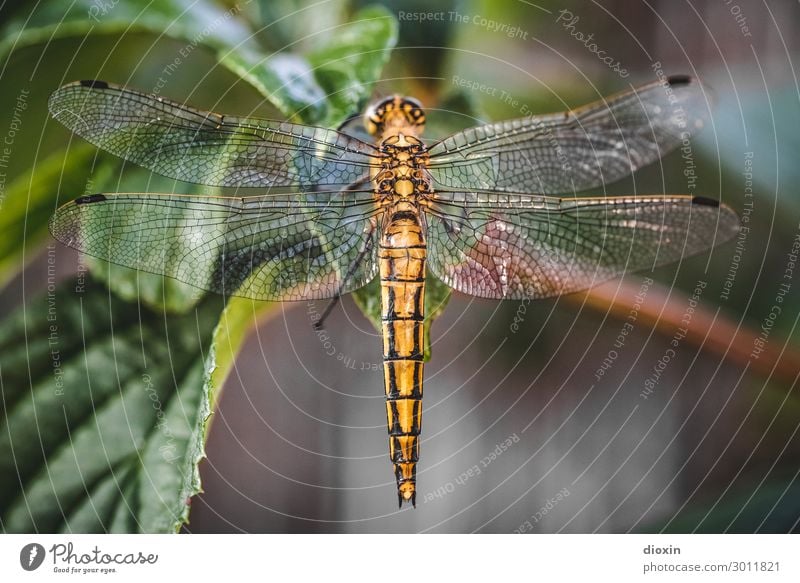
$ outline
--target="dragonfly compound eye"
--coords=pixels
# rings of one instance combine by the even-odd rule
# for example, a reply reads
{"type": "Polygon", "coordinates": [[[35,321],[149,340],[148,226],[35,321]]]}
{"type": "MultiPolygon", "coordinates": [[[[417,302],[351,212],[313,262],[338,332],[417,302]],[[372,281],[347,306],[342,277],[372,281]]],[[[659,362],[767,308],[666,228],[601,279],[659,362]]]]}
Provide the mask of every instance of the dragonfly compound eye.
{"type": "Polygon", "coordinates": [[[422,133],[425,123],[425,115],[421,103],[416,99],[409,97],[404,97],[400,99],[400,105],[407,122],[417,128],[417,133],[422,133]]]}
{"type": "Polygon", "coordinates": [[[379,135],[382,131],[386,109],[386,99],[369,107],[365,113],[364,118],[364,126],[370,135],[379,135]]]}

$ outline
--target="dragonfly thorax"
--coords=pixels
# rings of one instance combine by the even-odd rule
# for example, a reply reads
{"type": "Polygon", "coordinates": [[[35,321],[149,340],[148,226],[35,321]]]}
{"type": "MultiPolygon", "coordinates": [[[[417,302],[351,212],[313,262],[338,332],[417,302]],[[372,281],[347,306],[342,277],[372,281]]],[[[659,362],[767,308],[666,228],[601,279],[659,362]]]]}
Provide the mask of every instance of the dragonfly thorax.
{"type": "Polygon", "coordinates": [[[432,192],[431,177],[427,169],[428,159],[425,146],[421,140],[415,136],[400,133],[386,137],[380,144],[380,150],[383,156],[380,168],[374,177],[374,183],[377,194],[404,197],[424,195],[432,192]]]}

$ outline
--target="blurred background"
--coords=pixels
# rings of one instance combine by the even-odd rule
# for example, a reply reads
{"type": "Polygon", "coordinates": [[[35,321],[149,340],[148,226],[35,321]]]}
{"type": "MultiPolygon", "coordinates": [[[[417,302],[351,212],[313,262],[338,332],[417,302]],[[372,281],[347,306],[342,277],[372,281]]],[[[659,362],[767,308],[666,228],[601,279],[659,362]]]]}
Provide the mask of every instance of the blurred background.
{"type": "MultiPolygon", "coordinates": [[[[285,304],[261,311],[220,394],[200,471],[203,493],[190,500],[189,532],[795,532],[800,520],[800,397],[796,388],[800,365],[800,269],[795,268],[800,222],[800,88],[796,66],[800,55],[800,5],[793,1],[722,0],[555,2],[422,1],[384,2],[400,24],[397,44],[372,94],[404,93],[417,96],[428,108],[430,140],[482,122],[574,107],[669,74],[695,74],[708,88],[714,104],[711,125],[694,140],[689,160],[678,152],[608,188],[606,194],[689,193],[721,200],[746,218],[747,231],[710,252],[652,272],[630,274],[589,293],[536,302],[489,302],[454,293],[442,316],[432,325],[432,359],[427,363],[417,508],[398,511],[386,437],[380,336],[349,297],[330,315],[324,335],[313,330],[312,319],[325,303],[285,304]],[[692,320],[686,335],[679,330],[687,312],[692,320]]],[[[65,147],[80,148],[79,140],[45,116],[47,95],[66,81],[96,77],[153,91],[166,66],[189,45],[149,29],[104,34],[101,20],[91,34],[47,38],[20,48],[8,46],[25,24],[23,2],[0,7],[6,41],[0,97],[0,129],[12,128],[22,95],[25,113],[4,170],[3,185],[65,147]]],[[[209,36],[252,34],[273,51],[303,52],[368,2],[333,1],[310,4],[284,0],[218,5],[236,12],[209,36]]],[[[219,64],[214,48],[201,41],[157,89],[160,95],[229,113],[282,119],[282,113],[250,84],[219,64]]],[[[69,279],[81,265],[77,255],[59,246],[57,263],[50,261],[47,234],[37,232],[34,244],[13,262],[26,268],[7,276],[0,295],[0,315],[17,318],[31,298],[47,289],[49,275],[69,279]]],[[[60,203],[92,189],[93,149],[76,193],[54,173],[52,195],[60,193],[60,203]]],[[[15,219],[12,238],[29,238],[24,213],[15,219]]],[[[138,188],[153,190],[153,176],[140,172],[138,188]]],[[[124,172],[117,166],[107,184],[118,187],[124,172]]],[[[177,2],[176,12],[201,9],[192,2],[177,2]]],[[[89,4],[114,11],[117,2],[89,4]]],[[[52,213],[53,198],[37,212],[52,213]]]]}

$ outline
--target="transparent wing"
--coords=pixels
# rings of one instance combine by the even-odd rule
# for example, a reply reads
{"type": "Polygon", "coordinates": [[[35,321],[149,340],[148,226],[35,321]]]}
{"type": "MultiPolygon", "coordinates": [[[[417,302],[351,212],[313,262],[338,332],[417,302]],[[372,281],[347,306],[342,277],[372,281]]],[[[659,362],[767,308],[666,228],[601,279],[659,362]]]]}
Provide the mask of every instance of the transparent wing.
{"type": "Polygon", "coordinates": [[[539,192],[544,194],[573,193],[601,186],[618,180],[661,157],[706,123],[708,112],[706,98],[698,82],[690,77],[671,77],[667,83],[653,83],[594,103],[573,111],[512,120],[471,128],[451,136],[430,147],[430,171],[435,181],[435,188],[459,191],[487,190],[513,192],[539,192]]]}
{"type": "Polygon", "coordinates": [[[374,146],[333,130],[268,120],[241,118],[197,110],[168,100],[99,81],[82,81],[64,86],[53,93],[48,101],[51,115],[71,130],[98,147],[164,176],[188,182],[225,187],[264,187],[281,186],[306,188],[317,185],[342,186],[357,182],[368,173],[371,159],[378,154],[374,146]]]}
{"type": "Polygon", "coordinates": [[[59,207],[51,221],[51,233],[61,242],[90,255],[132,268],[171,277],[205,290],[256,299],[281,301],[325,298],[357,289],[372,280],[377,273],[375,216],[379,212],[369,191],[238,198],[148,194],[89,195],[59,207]]]}
{"type": "Polygon", "coordinates": [[[561,199],[546,196],[474,193],[438,193],[431,198],[426,209],[428,256],[428,267],[443,282],[461,292],[480,297],[498,299],[544,298],[586,289],[627,272],[663,265],[710,248],[733,237],[738,230],[739,219],[731,209],[714,201],[697,197],[677,196],[561,199]]]}

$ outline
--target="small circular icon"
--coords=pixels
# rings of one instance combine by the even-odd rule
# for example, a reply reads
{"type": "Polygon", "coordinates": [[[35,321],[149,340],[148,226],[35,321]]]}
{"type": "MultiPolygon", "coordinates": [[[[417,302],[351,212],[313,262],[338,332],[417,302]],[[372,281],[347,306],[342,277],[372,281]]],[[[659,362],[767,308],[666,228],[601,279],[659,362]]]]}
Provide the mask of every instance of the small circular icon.
{"type": "Polygon", "coordinates": [[[27,571],[32,571],[41,566],[45,558],[45,550],[43,546],[37,543],[29,543],[23,547],[20,553],[20,563],[23,569],[27,571]]]}

